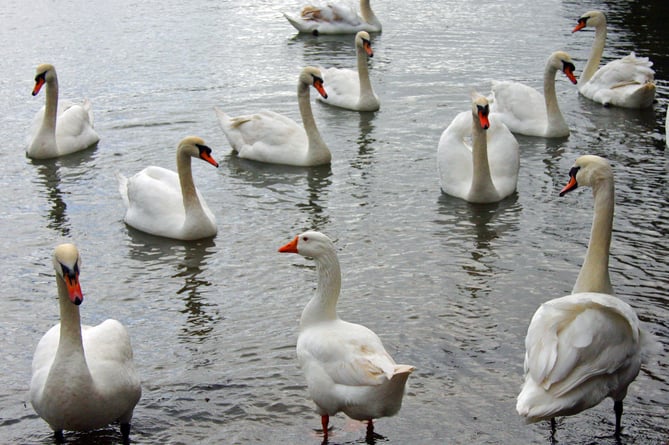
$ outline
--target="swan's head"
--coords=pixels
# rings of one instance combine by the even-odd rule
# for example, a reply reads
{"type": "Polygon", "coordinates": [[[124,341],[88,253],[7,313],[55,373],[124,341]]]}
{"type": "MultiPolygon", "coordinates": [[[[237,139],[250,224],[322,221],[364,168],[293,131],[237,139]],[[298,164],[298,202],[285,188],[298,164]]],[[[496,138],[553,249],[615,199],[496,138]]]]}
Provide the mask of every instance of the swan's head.
{"type": "Polygon", "coordinates": [[[314,231],[307,231],[297,236],[290,242],[279,248],[278,252],[287,253],[297,253],[306,257],[317,258],[325,252],[331,252],[335,250],[334,244],[330,238],[320,232],[314,231]]]}
{"type": "Polygon", "coordinates": [[[321,71],[317,68],[308,66],[304,68],[301,73],[299,78],[300,84],[306,86],[308,89],[308,86],[313,86],[319,93],[323,98],[327,98],[328,95],[324,87],[324,83],[323,78],[321,71]]]}
{"type": "Polygon", "coordinates": [[[70,301],[76,305],[80,305],[83,300],[83,295],[80,287],[79,278],[80,264],[81,262],[78,250],[74,244],[60,244],[55,248],[53,256],[53,263],[57,278],[61,280],[65,283],[70,301]]]}
{"type": "Polygon", "coordinates": [[[56,72],[54,66],[50,64],[41,64],[36,68],[35,83],[32,93],[33,96],[37,95],[44,84],[47,83],[52,82],[56,80],[56,72]]]}
{"type": "Polygon", "coordinates": [[[585,155],[578,158],[569,172],[569,181],[560,192],[559,196],[563,196],[567,193],[575,189],[580,185],[594,187],[600,182],[604,180],[611,180],[613,177],[613,172],[611,167],[607,160],[599,156],[593,155],[585,155]]]}
{"type": "Polygon", "coordinates": [[[606,18],[603,12],[596,10],[586,12],[580,17],[577,24],[571,32],[576,32],[584,28],[589,27],[596,27],[606,25],[606,18]]]}
{"type": "Polygon", "coordinates": [[[190,136],[183,139],[178,146],[177,153],[184,153],[196,158],[201,159],[218,168],[219,165],[212,156],[212,152],[211,148],[207,146],[202,138],[195,136],[190,136]]]}
{"type": "Polygon", "coordinates": [[[364,50],[368,57],[373,57],[373,50],[371,45],[371,41],[369,33],[365,31],[361,31],[356,34],[355,42],[356,46],[361,48],[364,50]]]}
{"type": "Polygon", "coordinates": [[[552,53],[549,59],[548,65],[556,70],[560,70],[566,75],[573,84],[577,84],[577,80],[574,74],[575,66],[569,54],[563,51],[557,51],[552,53]]]}
{"type": "Polygon", "coordinates": [[[490,108],[488,99],[484,96],[476,92],[472,92],[472,111],[474,118],[478,120],[482,129],[486,130],[490,127],[489,116],[490,108]]]}

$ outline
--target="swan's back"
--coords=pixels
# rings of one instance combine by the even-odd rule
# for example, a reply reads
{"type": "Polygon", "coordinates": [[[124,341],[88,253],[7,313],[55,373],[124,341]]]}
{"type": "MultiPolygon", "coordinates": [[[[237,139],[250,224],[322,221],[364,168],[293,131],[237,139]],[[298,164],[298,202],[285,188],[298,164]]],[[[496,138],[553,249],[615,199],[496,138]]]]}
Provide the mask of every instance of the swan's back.
{"type": "Polygon", "coordinates": [[[522,83],[510,81],[492,81],[492,88],[491,113],[495,113],[510,130],[517,133],[533,135],[538,129],[545,131],[547,120],[547,116],[546,105],[544,96],[535,89],[522,83]]]}
{"type": "Polygon", "coordinates": [[[470,192],[473,175],[471,139],[471,112],[459,112],[442,134],[438,143],[437,162],[441,189],[448,194],[465,200],[470,192]]]}

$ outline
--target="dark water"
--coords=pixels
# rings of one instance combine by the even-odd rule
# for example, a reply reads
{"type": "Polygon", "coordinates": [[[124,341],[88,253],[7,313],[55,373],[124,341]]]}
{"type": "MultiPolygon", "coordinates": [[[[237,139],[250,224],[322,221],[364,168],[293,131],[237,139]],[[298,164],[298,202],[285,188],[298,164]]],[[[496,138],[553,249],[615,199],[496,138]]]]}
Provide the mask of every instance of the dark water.
{"type": "MultiPolygon", "coordinates": [[[[304,229],[318,229],[336,240],[344,275],[339,315],[374,328],[396,360],[417,366],[399,415],[376,422],[377,444],[550,443],[548,424],[524,425],[513,409],[522,376],[523,340],[531,315],[543,301],[569,293],[585,254],[593,212],[589,189],[556,197],[575,158],[588,152],[609,158],[616,174],[616,209],[610,267],[616,293],[636,309],[645,326],[665,347],[631,385],[625,403],[623,444],[666,444],[669,439],[668,321],[669,229],[665,113],[669,97],[667,2],[468,2],[371,2],[385,29],[373,39],[372,81],[382,102],[380,112],[358,114],[314,104],[316,120],[334,155],[331,168],[297,169],[260,165],[233,158],[213,112],[214,104],[235,115],[268,108],[299,119],[294,88],[303,65],[353,66],[352,37],[298,37],[280,14],[299,10],[302,1],[102,2],[7,1],[0,10],[1,38],[6,42],[0,73],[2,125],[1,265],[0,336],[5,357],[0,406],[1,443],[52,444],[49,427],[34,414],[27,397],[32,353],[40,337],[58,318],[51,258],[53,246],[64,240],[74,241],[82,251],[83,321],[91,325],[113,316],[130,330],[144,393],[133,418],[133,442],[147,444],[246,443],[317,444],[319,420],[308,399],[294,351],[299,315],[315,288],[314,264],[297,256],[278,255],[276,249],[304,229]],[[563,141],[521,137],[521,173],[516,195],[496,205],[474,206],[440,194],[435,159],[440,134],[457,113],[466,109],[471,88],[487,93],[492,79],[522,81],[540,89],[545,58],[557,48],[570,52],[580,72],[586,61],[594,33],[570,33],[583,11],[603,8],[610,20],[605,60],[634,51],[655,61],[659,100],[649,111],[605,109],[581,97],[562,75],[556,80],[560,104],[573,134],[563,141]],[[222,165],[217,171],[202,162],[194,164],[195,182],[217,217],[220,232],[211,242],[183,243],[154,238],[125,227],[115,171],[132,174],[151,164],[173,168],[176,142],[188,134],[201,135],[222,165]],[[23,156],[28,125],[44,98],[30,96],[35,66],[48,61],[58,68],[62,98],[90,98],[102,139],[97,149],[56,161],[33,162],[23,156]]],[[[559,422],[559,444],[614,444],[612,403],[609,399],[597,407],[559,422]]],[[[365,443],[364,427],[338,414],[330,443],[365,443]]],[[[69,444],[115,443],[119,437],[116,426],[99,431],[67,434],[69,444]]]]}

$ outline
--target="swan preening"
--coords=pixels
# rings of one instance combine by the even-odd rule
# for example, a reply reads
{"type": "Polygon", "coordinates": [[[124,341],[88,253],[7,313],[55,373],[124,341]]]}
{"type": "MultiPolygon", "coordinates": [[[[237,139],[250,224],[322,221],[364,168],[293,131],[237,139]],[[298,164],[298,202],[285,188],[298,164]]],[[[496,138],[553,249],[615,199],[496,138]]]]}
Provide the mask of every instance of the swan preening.
{"type": "Polygon", "coordinates": [[[478,93],[472,94],[471,111],[459,113],[441,135],[438,145],[437,164],[441,188],[444,193],[475,203],[490,203],[499,201],[510,195],[516,190],[520,161],[519,148],[516,139],[496,115],[489,116],[490,109],[488,99],[478,93]],[[471,136],[471,145],[467,142],[471,136]]]}
{"type": "Polygon", "coordinates": [[[654,81],[654,72],[652,64],[647,57],[636,57],[634,52],[622,58],[610,62],[603,66],[599,67],[606,39],[607,28],[606,17],[601,11],[594,10],[585,13],[579,19],[572,32],[576,32],[587,27],[595,27],[595,37],[588,60],[579,80],[579,90],[582,95],[606,106],[610,105],[628,108],[643,108],[650,107],[654,101],[656,88],[654,81]]]}
{"type": "Polygon", "coordinates": [[[570,130],[559,108],[555,84],[555,77],[558,70],[563,71],[572,83],[577,84],[574,74],[575,67],[571,58],[566,52],[556,51],[549,56],[546,63],[543,80],[543,95],[533,88],[517,82],[503,81],[493,81],[492,92],[491,112],[496,114],[512,132],[531,136],[550,137],[564,137],[570,135],[570,130]]]}
{"type": "Polygon", "coordinates": [[[638,318],[631,306],[614,296],[608,272],[608,261],[614,209],[614,183],[612,169],[606,160],[597,156],[588,155],[578,158],[570,172],[569,182],[560,193],[560,197],[580,186],[590,186],[593,190],[595,211],[587,253],[572,294],[543,303],[532,318],[526,335],[525,380],[517,400],[516,410],[529,422],[551,419],[553,432],[555,428],[554,417],[572,415],[599,404],[606,397],[613,398],[616,421],[615,434],[620,436],[622,405],[629,384],[636,378],[641,366],[655,347],[652,337],[641,329],[638,318]]]}
{"type": "Polygon", "coordinates": [[[141,231],[163,237],[182,240],[195,240],[214,236],[217,232],[216,220],[204,199],[194,185],[191,166],[191,158],[201,159],[218,168],[218,164],[212,157],[211,150],[200,137],[193,136],[185,138],[179,143],[176,156],[178,173],[161,167],[150,166],[129,178],[118,174],[120,192],[127,210],[124,219],[127,224],[141,231]]]}
{"type": "Polygon", "coordinates": [[[292,119],[272,111],[263,110],[255,114],[236,117],[231,117],[215,106],[220,125],[230,145],[240,158],[250,159],[261,162],[305,167],[329,164],[331,160],[331,153],[318,131],[311,107],[309,90],[312,85],[322,97],[327,97],[322,74],[318,68],[306,66],[301,72],[298,80],[297,97],[303,126],[301,127],[292,119]]]}
{"type": "Polygon", "coordinates": [[[133,353],[128,334],[124,326],[116,320],[109,319],[96,326],[81,325],[79,306],[83,300],[79,277],[81,263],[78,250],[73,244],[61,244],[54,250],[53,263],[56,276],[61,322],[50,329],[41,339],[36,348],[32,364],[32,379],[30,385],[30,400],[37,414],[47,422],[61,441],[63,430],[86,431],[100,428],[119,420],[125,444],[129,441],[130,424],[134,408],[141,396],[141,386],[133,362],[133,353]]]}
{"type": "Polygon", "coordinates": [[[316,35],[323,34],[352,34],[362,31],[377,33],[382,31],[382,25],[371,8],[369,0],[360,0],[360,16],[350,6],[330,3],[323,5],[311,5],[305,6],[298,17],[284,13],[287,20],[301,33],[308,33],[316,35]]]}
{"type": "Polygon", "coordinates": [[[395,415],[400,409],[407,379],[415,368],[409,365],[398,365],[387,352],[376,334],[364,326],[343,321],[337,316],[336,307],[341,287],[341,274],[339,262],[334,245],[328,237],[319,232],[307,231],[297,236],[290,242],[280,248],[279,252],[297,253],[315,260],[318,277],[318,286],[315,294],[303,310],[300,321],[300,330],[297,342],[297,357],[306,378],[309,396],[314,402],[321,417],[323,432],[327,438],[329,417],[341,411],[353,419],[369,422],[368,429],[373,429],[372,419],[395,415]]]}
{"type": "Polygon", "coordinates": [[[93,127],[93,118],[90,101],[86,99],[80,104],[64,101],[59,101],[58,81],[56,71],[53,65],[47,64],[40,64],[36,69],[35,84],[32,92],[33,96],[37,95],[45,84],[45,104],[36,114],[33,120],[30,136],[26,152],[29,157],[36,159],[46,159],[65,155],[86,149],[96,144],[100,139],[93,127]]]}

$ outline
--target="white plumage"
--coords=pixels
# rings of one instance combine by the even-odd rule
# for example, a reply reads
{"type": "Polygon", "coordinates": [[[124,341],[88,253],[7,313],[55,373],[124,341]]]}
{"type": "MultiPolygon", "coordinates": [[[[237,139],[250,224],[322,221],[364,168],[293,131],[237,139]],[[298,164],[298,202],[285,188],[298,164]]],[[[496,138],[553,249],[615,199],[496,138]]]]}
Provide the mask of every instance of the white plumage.
{"type": "Polygon", "coordinates": [[[347,5],[333,3],[329,3],[318,5],[309,5],[304,7],[298,17],[284,13],[287,20],[301,33],[307,33],[316,35],[323,34],[354,34],[360,31],[365,31],[373,33],[382,32],[382,25],[371,8],[369,0],[360,0],[360,15],[358,15],[354,9],[347,5]]]}

